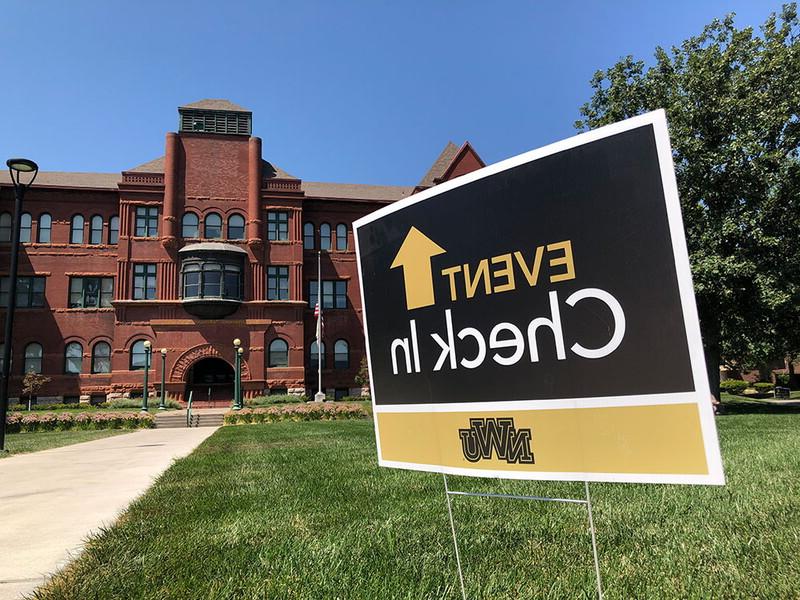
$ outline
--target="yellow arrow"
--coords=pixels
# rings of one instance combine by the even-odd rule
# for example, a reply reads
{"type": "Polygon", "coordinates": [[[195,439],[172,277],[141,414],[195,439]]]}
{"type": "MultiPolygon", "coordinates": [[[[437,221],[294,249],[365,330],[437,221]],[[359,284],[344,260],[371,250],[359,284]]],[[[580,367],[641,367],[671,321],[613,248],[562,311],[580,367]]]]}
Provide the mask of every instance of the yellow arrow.
{"type": "Polygon", "coordinates": [[[393,261],[391,269],[403,266],[407,307],[408,310],[429,306],[435,304],[434,291],[431,263],[431,257],[446,253],[446,251],[422,233],[416,228],[412,226],[393,261]]]}

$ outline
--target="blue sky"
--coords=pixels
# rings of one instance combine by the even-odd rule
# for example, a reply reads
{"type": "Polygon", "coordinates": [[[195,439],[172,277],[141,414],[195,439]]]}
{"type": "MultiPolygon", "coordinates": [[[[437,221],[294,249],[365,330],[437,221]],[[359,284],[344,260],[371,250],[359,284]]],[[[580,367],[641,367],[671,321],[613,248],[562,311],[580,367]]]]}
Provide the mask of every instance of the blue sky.
{"type": "Polygon", "coordinates": [[[736,11],[738,26],[758,25],[782,3],[771,1],[568,1],[489,2],[389,1],[335,2],[197,1],[193,2],[47,0],[4,6],[0,48],[0,73],[3,83],[0,122],[0,157],[24,156],[37,160],[42,170],[119,172],[163,154],[164,134],[177,128],[177,106],[204,98],[227,98],[254,111],[254,133],[264,140],[264,158],[306,180],[406,185],[418,182],[448,140],[469,140],[488,164],[572,135],[579,108],[590,96],[590,76],[628,53],[649,60],[656,45],[671,45],[699,32],[709,20],[736,11]]]}

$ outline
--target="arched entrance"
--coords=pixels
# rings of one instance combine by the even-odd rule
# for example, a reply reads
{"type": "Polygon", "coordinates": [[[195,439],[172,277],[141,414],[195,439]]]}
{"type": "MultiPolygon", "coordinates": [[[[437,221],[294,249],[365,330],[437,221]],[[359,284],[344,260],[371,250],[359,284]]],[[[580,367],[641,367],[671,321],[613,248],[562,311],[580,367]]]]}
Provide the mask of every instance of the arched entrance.
{"type": "Polygon", "coordinates": [[[192,391],[193,404],[214,407],[229,407],[232,401],[234,392],[234,368],[222,358],[208,357],[197,361],[190,366],[186,373],[186,393],[185,397],[188,401],[189,392],[192,391]]]}

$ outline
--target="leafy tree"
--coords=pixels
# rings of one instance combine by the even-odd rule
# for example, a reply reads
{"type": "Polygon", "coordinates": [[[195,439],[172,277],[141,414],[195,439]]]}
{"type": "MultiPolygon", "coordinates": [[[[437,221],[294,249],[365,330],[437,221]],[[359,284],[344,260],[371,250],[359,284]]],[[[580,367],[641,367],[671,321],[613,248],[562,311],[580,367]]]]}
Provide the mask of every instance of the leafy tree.
{"type": "Polygon", "coordinates": [[[362,388],[368,388],[370,384],[367,359],[364,356],[361,361],[359,371],[354,380],[357,385],[362,388]]]}
{"type": "Polygon", "coordinates": [[[22,383],[22,391],[24,395],[27,395],[28,399],[28,411],[30,408],[33,396],[37,394],[42,387],[51,381],[49,377],[30,371],[25,374],[22,383]]]}
{"type": "Polygon", "coordinates": [[[605,71],[597,71],[591,82],[593,97],[580,109],[583,119],[576,122],[577,129],[593,128],[662,107],[666,110],[712,392],[719,397],[719,364],[724,360],[735,363],[764,361],[777,356],[796,356],[800,348],[800,329],[797,322],[800,303],[800,164],[797,159],[800,142],[800,29],[796,4],[788,4],[777,14],[771,14],[757,34],[752,28],[736,29],[733,15],[709,23],[700,34],[669,50],[657,47],[652,65],[628,56],[605,71]]]}

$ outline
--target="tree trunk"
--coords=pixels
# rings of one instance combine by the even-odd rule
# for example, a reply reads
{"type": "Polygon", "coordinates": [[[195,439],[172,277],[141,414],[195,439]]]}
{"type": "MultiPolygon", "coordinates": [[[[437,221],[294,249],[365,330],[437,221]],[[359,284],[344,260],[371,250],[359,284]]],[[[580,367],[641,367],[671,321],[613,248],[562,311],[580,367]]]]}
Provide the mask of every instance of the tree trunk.
{"type": "Polygon", "coordinates": [[[710,391],[713,397],[712,402],[718,402],[721,400],[720,391],[720,373],[719,368],[721,360],[721,353],[719,337],[719,330],[717,322],[713,319],[703,319],[701,316],[701,329],[707,373],[710,391]]]}

